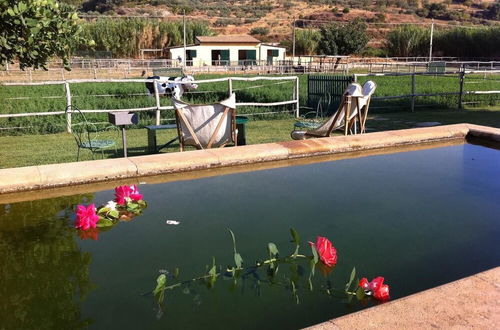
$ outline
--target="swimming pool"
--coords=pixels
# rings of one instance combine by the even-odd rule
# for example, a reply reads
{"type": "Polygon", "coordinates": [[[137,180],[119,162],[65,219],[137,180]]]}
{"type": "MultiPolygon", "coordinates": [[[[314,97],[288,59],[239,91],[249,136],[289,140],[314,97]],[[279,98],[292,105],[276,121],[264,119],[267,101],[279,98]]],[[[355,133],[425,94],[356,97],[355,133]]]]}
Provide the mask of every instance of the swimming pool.
{"type": "MultiPolygon", "coordinates": [[[[211,291],[200,285],[167,293],[162,317],[157,319],[157,306],[150,292],[160,271],[179,267],[181,278],[192,278],[204,272],[215,256],[219,265],[232,263],[232,244],[227,228],[235,232],[239,252],[247,263],[266,256],[266,244],[273,241],[281,251],[293,251],[288,228],[293,227],[301,234],[304,248],[319,235],[329,237],[337,249],[339,261],[329,278],[332,284],[343,286],[354,265],[361,277],[384,276],[391,287],[391,298],[395,299],[500,265],[498,214],[500,210],[500,152],[471,143],[407,152],[316,163],[163,183],[146,183],[138,187],[149,204],[143,215],[99,234],[98,240],[81,240],[71,226],[75,204],[83,203],[104,204],[114,196],[110,190],[71,196],[0,205],[0,258],[2,262],[2,299],[0,319],[8,327],[43,327],[139,328],[275,328],[290,329],[311,325],[373,305],[374,301],[350,303],[301,286],[298,291],[299,304],[287,285],[269,285],[263,277],[259,286],[251,279],[232,290],[232,281],[218,281],[211,291]],[[167,220],[179,221],[179,225],[167,225],[167,220]]],[[[315,287],[324,285],[327,280],[318,271],[314,278],[315,287]]],[[[307,280],[308,270],[305,266],[296,273],[307,280]]],[[[281,273],[290,274],[284,264],[281,273]]]]}

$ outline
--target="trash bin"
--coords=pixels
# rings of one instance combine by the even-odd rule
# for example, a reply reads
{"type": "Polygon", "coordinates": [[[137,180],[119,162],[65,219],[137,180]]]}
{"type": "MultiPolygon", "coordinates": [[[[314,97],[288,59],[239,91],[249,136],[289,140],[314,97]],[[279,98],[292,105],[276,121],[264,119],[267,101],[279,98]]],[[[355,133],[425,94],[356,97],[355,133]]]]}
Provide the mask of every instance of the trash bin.
{"type": "Polygon", "coordinates": [[[246,145],[246,130],[245,126],[248,121],[248,117],[244,116],[236,116],[236,127],[238,131],[237,138],[237,145],[246,145]]]}

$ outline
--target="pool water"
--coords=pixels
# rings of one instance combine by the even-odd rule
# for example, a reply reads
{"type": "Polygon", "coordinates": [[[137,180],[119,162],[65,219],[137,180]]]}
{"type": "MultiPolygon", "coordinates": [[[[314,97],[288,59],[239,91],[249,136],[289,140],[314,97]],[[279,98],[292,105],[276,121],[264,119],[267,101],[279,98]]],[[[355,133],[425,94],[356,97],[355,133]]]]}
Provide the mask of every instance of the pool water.
{"type": "Polygon", "coordinates": [[[246,266],[267,257],[267,242],[275,242],[282,255],[294,252],[288,228],[293,227],[300,233],[302,241],[301,253],[311,254],[307,241],[315,241],[317,235],[327,236],[338,250],[338,264],[327,279],[317,270],[314,279],[314,288],[321,288],[327,282],[342,289],[355,265],[360,277],[384,276],[391,289],[392,300],[477,273],[500,265],[500,151],[484,147],[465,144],[454,146],[225,175],[200,179],[138,186],[149,206],[141,216],[99,234],[98,240],[81,240],[72,226],[75,204],[92,202],[100,206],[113,198],[113,191],[10,204],[0,204],[0,328],[11,329],[31,328],[154,329],[293,329],[308,326],[375,305],[376,301],[350,302],[307,288],[308,264],[303,262],[296,273],[302,278],[295,298],[285,280],[291,274],[289,265],[281,264],[278,277],[286,284],[269,285],[265,276],[242,281],[234,288],[231,281],[218,280],[213,289],[198,285],[166,292],[165,305],[160,319],[155,298],[150,294],[160,270],[180,269],[180,279],[188,279],[203,274],[214,256],[218,265],[226,266],[233,263],[233,247],[228,227],[235,233],[237,246],[246,266]],[[166,220],[178,221],[179,225],[167,225],[166,220]]]}

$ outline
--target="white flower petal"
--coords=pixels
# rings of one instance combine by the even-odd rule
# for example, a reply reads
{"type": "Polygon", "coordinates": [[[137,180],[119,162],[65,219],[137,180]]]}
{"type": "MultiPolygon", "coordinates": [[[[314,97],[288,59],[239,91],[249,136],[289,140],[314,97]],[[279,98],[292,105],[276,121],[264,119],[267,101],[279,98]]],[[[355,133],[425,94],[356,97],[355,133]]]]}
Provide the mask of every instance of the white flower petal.
{"type": "Polygon", "coordinates": [[[166,223],[168,225],[179,225],[180,223],[179,221],[171,220],[167,220],[166,223]]]}

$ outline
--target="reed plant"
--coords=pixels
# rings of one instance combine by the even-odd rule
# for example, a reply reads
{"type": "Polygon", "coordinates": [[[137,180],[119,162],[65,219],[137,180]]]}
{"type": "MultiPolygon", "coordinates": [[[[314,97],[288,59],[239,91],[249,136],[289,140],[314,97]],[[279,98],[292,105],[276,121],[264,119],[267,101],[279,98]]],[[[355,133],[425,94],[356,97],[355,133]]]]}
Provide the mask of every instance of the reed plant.
{"type": "MultiPolygon", "coordinates": [[[[94,40],[95,44],[92,49],[95,51],[107,51],[112,52],[114,57],[126,57],[137,58],[140,54],[140,49],[149,49],[154,48],[159,49],[172,46],[177,46],[183,44],[183,26],[181,21],[172,21],[166,22],[159,20],[152,19],[134,18],[115,20],[107,18],[103,18],[83,23],[83,35],[90,40],[94,40]]],[[[206,22],[188,21],[186,24],[186,40],[188,44],[193,43],[196,36],[202,36],[213,35],[213,31],[209,27],[206,22]]],[[[92,50],[83,45],[78,50],[92,50]]]]}

